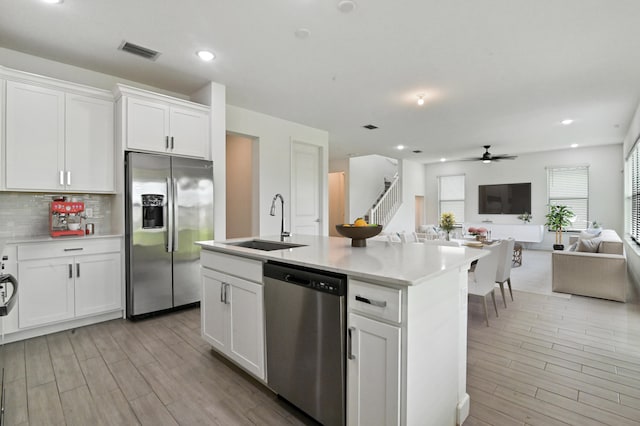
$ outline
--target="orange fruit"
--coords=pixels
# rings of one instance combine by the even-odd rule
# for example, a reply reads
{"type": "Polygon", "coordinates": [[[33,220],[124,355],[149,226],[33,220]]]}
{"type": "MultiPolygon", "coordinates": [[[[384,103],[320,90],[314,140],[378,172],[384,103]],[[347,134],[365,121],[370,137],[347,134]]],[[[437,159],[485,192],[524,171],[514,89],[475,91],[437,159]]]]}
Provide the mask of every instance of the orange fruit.
{"type": "Polygon", "coordinates": [[[357,218],[354,223],[354,226],[359,227],[366,226],[368,225],[366,221],[362,218],[357,218]]]}

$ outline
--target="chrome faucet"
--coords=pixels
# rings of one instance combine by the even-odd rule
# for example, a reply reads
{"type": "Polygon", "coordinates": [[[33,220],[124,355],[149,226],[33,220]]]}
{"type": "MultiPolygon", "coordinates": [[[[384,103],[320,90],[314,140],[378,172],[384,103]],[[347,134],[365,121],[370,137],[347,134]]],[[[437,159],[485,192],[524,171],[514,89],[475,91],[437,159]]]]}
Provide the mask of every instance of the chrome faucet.
{"type": "Polygon", "coordinates": [[[271,216],[275,216],[275,204],[277,199],[280,198],[281,204],[281,214],[282,212],[281,221],[281,225],[280,240],[283,241],[285,237],[289,237],[290,236],[290,232],[286,232],[284,229],[284,200],[281,194],[277,193],[273,198],[270,210],[270,214],[271,216]]]}

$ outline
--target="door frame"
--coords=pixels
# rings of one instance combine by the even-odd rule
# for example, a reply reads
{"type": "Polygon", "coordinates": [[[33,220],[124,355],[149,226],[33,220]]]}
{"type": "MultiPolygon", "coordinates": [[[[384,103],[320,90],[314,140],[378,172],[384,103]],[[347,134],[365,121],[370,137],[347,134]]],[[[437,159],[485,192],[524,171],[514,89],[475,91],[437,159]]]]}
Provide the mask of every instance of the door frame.
{"type": "Polygon", "coordinates": [[[320,187],[318,192],[319,220],[320,218],[319,235],[328,236],[328,183],[328,154],[327,150],[323,145],[310,142],[303,141],[292,137],[290,140],[290,195],[291,199],[289,211],[290,222],[289,225],[290,230],[294,230],[296,225],[295,221],[296,215],[294,210],[295,202],[295,196],[293,176],[294,164],[293,165],[294,153],[296,145],[306,146],[310,146],[318,149],[318,180],[320,187]]]}

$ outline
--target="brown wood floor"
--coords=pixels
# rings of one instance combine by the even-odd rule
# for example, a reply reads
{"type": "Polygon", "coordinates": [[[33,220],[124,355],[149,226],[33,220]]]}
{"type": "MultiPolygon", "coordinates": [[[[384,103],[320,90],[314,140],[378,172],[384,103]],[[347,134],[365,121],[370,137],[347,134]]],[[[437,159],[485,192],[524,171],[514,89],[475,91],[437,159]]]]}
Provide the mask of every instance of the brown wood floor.
{"type": "MultiPolygon", "coordinates": [[[[314,424],[311,420],[277,398],[262,386],[213,353],[199,336],[199,308],[136,322],[117,320],[6,345],[7,367],[7,425],[14,425],[260,425],[314,424]]],[[[471,397],[471,413],[464,425],[640,425],[640,306],[573,296],[570,300],[515,291],[515,302],[509,302],[507,309],[499,305],[500,318],[490,313],[490,327],[485,326],[481,305],[475,300],[470,301],[468,364],[468,392],[471,397]]]]}
{"type": "Polygon", "coordinates": [[[109,425],[291,425],[314,424],[311,420],[289,405],[277,399],[275,395],[236,368],[213,354],[209,346],[200,338],[200,309],[194,309],[136,322],[117,320],[5,345],[7,383],[6,420],[8,425],[77,425],[86,426],[109,425]]]}
{"type": "Polygon", "coordinates": [[[499,316],[496,320],[494,311],[490,312],[490,327],[486,327],[480,302],[471,301],[468,336],[468,359],[467,390],[471,399],[471,413],[464,426],[481,425],[640,425],[640,305],[573,296],[569,299],[514,291],[515,302],[510,302],[508,294],[506,310],[497,290],[499,316]]]}

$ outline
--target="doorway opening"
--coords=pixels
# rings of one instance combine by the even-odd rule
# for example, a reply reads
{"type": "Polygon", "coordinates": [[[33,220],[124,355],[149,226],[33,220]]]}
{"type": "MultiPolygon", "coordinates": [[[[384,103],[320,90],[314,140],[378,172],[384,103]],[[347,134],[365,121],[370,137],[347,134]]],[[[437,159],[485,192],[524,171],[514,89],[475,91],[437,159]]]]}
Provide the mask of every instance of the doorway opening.
{"type": "Polygon", "coordinates": [[[329,174],[328,182],[329,202],[329,236],[340,236],[336,230],[335,226],[341,224],[348,223],[345,219],[345,172],[334,172],[329,174]]]}
{"type": "Polygon", "coordinates": [[[258,199],[259,191],[258,138],[231,133],[227,133],[226,138],[226,239],[241,238],[259,235],[259,228],[258,199]]]}
{"type": "Polygon", "coordinates": [[[415,232],[419,232],[420,228],[425,222],[425,205],[424,196],[420,196],[416,195],[415,198],[415,232]]]}

